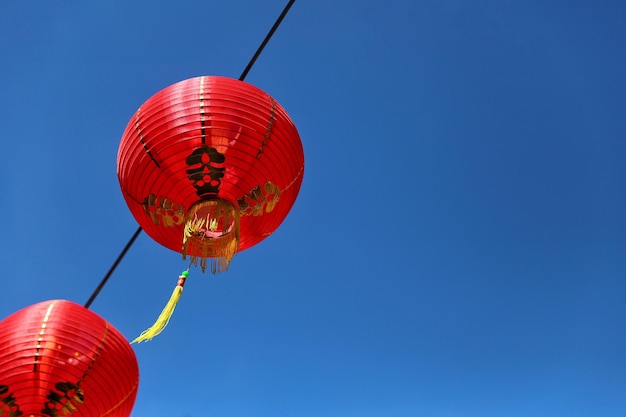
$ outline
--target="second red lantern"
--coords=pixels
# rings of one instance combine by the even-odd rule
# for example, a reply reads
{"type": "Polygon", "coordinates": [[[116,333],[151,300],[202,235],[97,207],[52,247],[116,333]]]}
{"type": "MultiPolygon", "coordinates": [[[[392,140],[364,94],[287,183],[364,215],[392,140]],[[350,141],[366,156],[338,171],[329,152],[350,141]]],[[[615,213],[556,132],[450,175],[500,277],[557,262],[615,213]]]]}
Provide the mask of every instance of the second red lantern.
{"type": "Polygon", "coordinates": [[[96,416],[119,417],[129,417],[134,404],[139,382],[138,365],[134,352],[122,334],[97,314],[77,304],[63,300],[51,300],[30,306],[15,313],[0,322],[0,417],[92,417],[96,416]]]}
{"type": "Polygon", "coordinates": [[[123,134],[118,154],[118,176],[124,197],[133,215],[149,236],[166,247],[179,252],[206,267],[208,258],[213,258],[212,272],[226,270],[233,254],[257,244],[277,229],[293,206],[302,182],[304,166],[303,149],[297,130],[284,109],[268,94],[245,82],[222,77],[204,76],[182,81],[163,89],[144,103],[129,122],[123,134]]]}

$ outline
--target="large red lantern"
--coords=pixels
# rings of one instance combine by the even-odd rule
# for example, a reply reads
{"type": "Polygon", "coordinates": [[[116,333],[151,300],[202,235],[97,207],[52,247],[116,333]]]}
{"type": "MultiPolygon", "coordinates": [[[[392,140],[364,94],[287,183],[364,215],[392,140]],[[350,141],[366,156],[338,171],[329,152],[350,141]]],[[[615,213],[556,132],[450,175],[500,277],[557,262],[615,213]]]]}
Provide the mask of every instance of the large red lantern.
{"type": "Polygon", "coordinates": [[[39,303],[18,311],[0,322],[0,417],[94,417],[98,416],[117,417],[129,417],[136,397],[139,381],[137,360],[131,347],[121,333],[97,314],[77,304],[62,299],[39,303]]]}
{"type": "MultiPolygon", "coordinates": [[[[166,247],[180,253],[205,270],[210,258],[212,273],[226,271],[234,254],[258,243],[275,231],[285,218],[296,200],[303,179],[304,161],[302,144],[295,126],[285,111],[270,95],[245,82],[223,77],[203,76],[182,81],[165,88],[150,98],[137,110],[124,131],[118,153],[117,172],[123,195],[134,217],[149,236],[166,247]]],[[[187,274],[187,270],[181,275],[169,301],[154,325],[133,342],[150,340],[166,326],[180,296],[187,274]]]]}
{"type": "Polygon", "coordinates": [[[212,259],[212,271],[217,272],[227,269],[233,255],[256,244],[274,232],[285,218],[295,201],[302,181],[304,165],[302,145],[296,128],[283,108],[268,94],[245,82],[223,77],[203,76],[182,81],[165,88],[146,101],[130,120],[123,134],[118,155],[118,176],[125,199],[134,217],[149,236],[166,247],[190,257],[195,264],[199,261],[204,271],[208,259],[212,259]]]}

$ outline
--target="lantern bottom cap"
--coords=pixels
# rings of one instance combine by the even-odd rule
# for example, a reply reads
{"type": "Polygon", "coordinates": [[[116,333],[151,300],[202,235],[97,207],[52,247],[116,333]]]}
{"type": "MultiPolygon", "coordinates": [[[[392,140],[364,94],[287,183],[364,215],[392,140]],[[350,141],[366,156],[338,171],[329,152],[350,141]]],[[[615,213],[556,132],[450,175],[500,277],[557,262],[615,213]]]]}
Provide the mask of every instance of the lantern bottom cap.
{"type": "Polygon", "coordinates": [[[203,272],[207,269],[209,257],[211,261],[211,269],[212,273],[222,272],[227,270],[231,260],[238,249],[239,241],[239,210],[230,202],[220,198],[214,198],[199,201],[192,206],[185,216],[184,234],[182,245],[183,260],[189,255],[191,263],[197,266],[199,262],[203,272]]]}

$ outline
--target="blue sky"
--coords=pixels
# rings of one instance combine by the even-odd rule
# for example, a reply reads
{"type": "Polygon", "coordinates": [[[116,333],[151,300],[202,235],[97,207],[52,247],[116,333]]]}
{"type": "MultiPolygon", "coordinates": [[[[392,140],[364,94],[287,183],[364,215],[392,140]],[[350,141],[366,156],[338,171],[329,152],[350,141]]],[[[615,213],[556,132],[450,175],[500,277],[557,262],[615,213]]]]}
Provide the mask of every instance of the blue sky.
{"type": "MultiPolygon", "coordinates": [[[[215,277],[192,269],[181,301],[167,330],[151,342],[135,346],[142,377],[133,416],[194,417],[216,416],[433,417],[609,417],[626,415],[626,163],[626,5],[621,1],[412,1],[298,0],[246,80],[271,94],[288,111],[302,135],[306,164],[301,192],[289,216],[273,236],[235,257],[228,272],[215,277]]],[[[136,227],[119,189],[115,164],[120,136],[136,108],[158,90],[180,80],[201,75],[238,76],[286,3],[282,1],[113,1],[5,2],[0,3],[0,186],[3,211],[0,264],[3,287],[0,318],[36,302],[60,297],[84,304],[136,227]]],[[[132,340],[155,319],[186,263],[142,233],[92,307],[132,340]]]]}

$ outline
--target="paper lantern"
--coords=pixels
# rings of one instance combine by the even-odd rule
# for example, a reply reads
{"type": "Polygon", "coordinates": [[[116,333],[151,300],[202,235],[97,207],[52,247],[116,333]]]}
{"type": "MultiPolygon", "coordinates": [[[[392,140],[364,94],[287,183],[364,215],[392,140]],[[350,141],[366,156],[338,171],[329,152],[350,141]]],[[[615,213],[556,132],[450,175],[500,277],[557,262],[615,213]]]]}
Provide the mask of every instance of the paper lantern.
{"type": "Polygon", "coordinates": [[[121,333],[97,314],[77,304],[62,300],[54,300],[39,303],[18,311],[0,322],[0,417],[94,417],[98,416],[117,417],[128,417],[134,404],[139,381],[137,360],[131,347],[121,333]]]}
{"type": "Polygon", "coordinates": [[[207,260],[212,259],[213,273],[227,269],[233,255],[258,243],[275,231],[286,217],[296,199],[303,178],[304,162],[302,145],[296,128],[284,109],[268,94],[245,82],[223,77],[203,76],[182,81],[165,88],[150,98],[137,110],[124,131],[118,153],[117,170],[121,189],[131,212],[145,232],[153,239],[166,247],[190,257],[196,265],[199,260],[203,270],[207,267],[207,260]]]}

